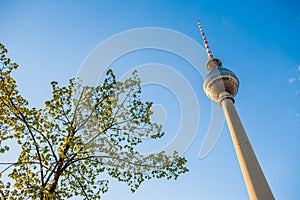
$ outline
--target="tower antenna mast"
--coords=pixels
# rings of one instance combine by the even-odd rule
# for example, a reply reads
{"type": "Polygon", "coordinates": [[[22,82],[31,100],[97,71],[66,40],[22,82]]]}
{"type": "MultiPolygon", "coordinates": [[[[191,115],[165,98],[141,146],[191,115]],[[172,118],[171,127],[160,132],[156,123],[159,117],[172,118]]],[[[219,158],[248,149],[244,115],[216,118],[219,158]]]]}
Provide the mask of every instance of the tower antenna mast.
{"type": "Polygon", "coordinates": [[[199,20],[198,21],[198,25],[205,47],[209,59],[206,63],[206,68],[209,73],[207,75],[204,81],[203,88],[206,95],[212,100],[219,103],[223,109],[228,126],[237,156],[244,179],[250,199],[251,200],[273,200],[275,199],[269,186],[254,152],[234,105],[234,96],[238,93],[239,81],[236,75],[231,71],[222,67],[221,61],[213,56],[211,52],[206,38],[199,20]]]}
{"type": "Polygon", "coordinates": [[[201,35],[203,40],[206,51],[209,59],[212,59],[213,57],[213,56],[209,47],[208,42],[203,31],[202,27],[200,23],[200,20],[197,21],[200,32],[201,35]]]}

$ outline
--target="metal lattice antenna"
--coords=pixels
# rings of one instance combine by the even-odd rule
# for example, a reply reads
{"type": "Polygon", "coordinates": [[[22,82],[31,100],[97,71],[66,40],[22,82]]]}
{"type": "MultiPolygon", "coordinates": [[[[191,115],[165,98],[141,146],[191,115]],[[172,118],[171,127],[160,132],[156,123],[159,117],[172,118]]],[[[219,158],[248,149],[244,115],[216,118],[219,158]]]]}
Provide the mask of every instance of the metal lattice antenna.
{"type": "Polygon", "coordinates": [[[213,56],[208,45],[208,42],[203,31],[202,27],[200,23],[200,20],[198,20],[198,25],[200,32],[201,35],[205,46],[205,48],[207,52],[208,58],[211,59],[213,58],[213,56]]]}

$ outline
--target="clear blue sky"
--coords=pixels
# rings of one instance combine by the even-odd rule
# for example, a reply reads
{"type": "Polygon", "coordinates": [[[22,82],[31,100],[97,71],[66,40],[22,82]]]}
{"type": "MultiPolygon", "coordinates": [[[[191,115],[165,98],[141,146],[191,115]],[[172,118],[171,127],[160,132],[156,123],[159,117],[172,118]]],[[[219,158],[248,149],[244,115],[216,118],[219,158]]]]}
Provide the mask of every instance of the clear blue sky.
{"type": "MultiPolygon", "coordinates": [[[[9,56],[20,64],[19,70],[14,74],[23,95],[28,98],[33,106],[41,106],[46,99],[50,97],[50,81],[56,80],[65,85],[69,78],[75,77],[82,62],[94,47],[112,35],[134,28],[151,27],[160,27],[179,31],[202,44],[196,22],[200,18],[214,55],[222,60],[224,65],[236,73],[240,80],[241,86],[236,98],[236,106],[255,151],[274,194],[277,199],[287,200],[298,199],[300,195],[299,187],[300,171],[300,105],[299,101],[300,93],[300,3],[295,0],[254,1],[216,1],[212,0],[194,1],[173,0],[167,1],[60,1],[8,1],[0,0],[0,41],[9,49],[9,56]]],[[[117,75],[121,74],[131,67],[152,62],[165,64],[181,73],[191,84],[196,94],[201,113],[198,133],[189,149],[184,155],[188,160],[189,173],[183,175],[176,181],[154,180],[143,183],[138,191],[132,194],[125,184],[111,181],[110,189],[102,199],[144,200],[163,199],[168,200],[195,199],[214,200],[227,199],[234,200],[249,199],[246,190],[227,127],[225,126],[220,138],[212,152],[202,160],[198,158],[199,150],[209,123],[210,111],[210,102],[203,93],[202,86],[203,80],[201,76],[195,74],[192,66],[180,58],[158,51],[148,51],[126,55],[112,65],[117,75]]],[[[170,112],[177,109],[178,103],[169,91],[156,88],[157,94],[146,85],[145,90],[148,98],[161,103],[172,102],[165,109],[170,112]]],[[[165,140],[172,139],[180,121],[180,112],[167,114],[166,129],[167,135],[165,140]]]]}

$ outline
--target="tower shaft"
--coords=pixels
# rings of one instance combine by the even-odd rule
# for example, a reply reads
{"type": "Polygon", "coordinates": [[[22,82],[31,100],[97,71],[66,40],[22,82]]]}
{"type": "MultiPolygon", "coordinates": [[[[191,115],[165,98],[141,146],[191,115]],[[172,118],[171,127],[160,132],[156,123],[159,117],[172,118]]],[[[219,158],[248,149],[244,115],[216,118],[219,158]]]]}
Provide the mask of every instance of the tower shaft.
{"type": "Polygon", "coordinates": [[[250,200],[273,200],[275,199],[273,195],[266,179],[261,168],[253,150],[245,131],[239,117],[234,105],[232,99],[228,98],[224,98],[220,103],[224,111],[225,116],[230,132],[231,136],[237,156],[244,179],[248,192],[250,200]]]}

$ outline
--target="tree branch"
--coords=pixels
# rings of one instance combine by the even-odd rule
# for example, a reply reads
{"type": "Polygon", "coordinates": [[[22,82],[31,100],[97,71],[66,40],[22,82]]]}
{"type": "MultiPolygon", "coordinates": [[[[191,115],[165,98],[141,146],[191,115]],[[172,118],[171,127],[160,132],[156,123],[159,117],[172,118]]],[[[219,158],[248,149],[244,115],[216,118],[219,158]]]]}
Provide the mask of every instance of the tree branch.
{"type": "MultiPolygon", "coordinates": [[[[28,164],[28,165],[33,164],[37,164],[37,165],[41,164],[38,162],[30,161],[28,162],[7,162],[7,163],[5,162],[1,162],[0,165],[9,165],[9,166],[5,168],[5,169],[0,172],[1,173],[5,172],[7,170],[11,167],[15,165],[28,164]]],[[[48,169],[47,167],[43,165],[44,168],[48,169]]]]}
{"type": "Polygon", "coordinates": [[[17,112],[18,112],[20,116],[19,116],[15,114],[16,117],[18,118],[24,123],[28,130],[34,143],[34,145],[36,148],[37,153],[40,165],[40,170],[42,186],[45,186],[44,183],[43,169],[42,160],[38,144],[36,141],[35,137],[32,131],[30,126],[25,117],[18,109],[14,103],[11,98],[9,100],[12,105],[17,112]]]}
{"type": "Polygon", "coordinates": [[[75,177],[72,173],[71,175],[78,183],[81,189],[84,194],[86,199],[89,200],[90,200],[83,186],[80,181],[76,178],[76,175],[75,177]]]}

